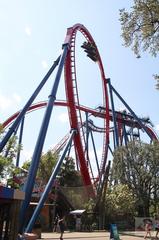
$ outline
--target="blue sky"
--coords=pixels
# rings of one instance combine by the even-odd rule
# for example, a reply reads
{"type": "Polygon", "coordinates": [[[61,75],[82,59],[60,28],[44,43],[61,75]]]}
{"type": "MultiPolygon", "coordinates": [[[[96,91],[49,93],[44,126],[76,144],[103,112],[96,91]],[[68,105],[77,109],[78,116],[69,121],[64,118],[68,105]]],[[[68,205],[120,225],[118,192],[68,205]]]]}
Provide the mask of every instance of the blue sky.
{"type": "MultiPolygon", "coordinates": [[[[124,7],[129,8],[132,1],[127,2],[123,0],[114,1],[96,0],[81,0],[77,1],[71,0],[67,1],[61,0],[56,1],[50,0],[24,0],[4,1],[0,0],[0,81],[1,85],[0,92],[0,122],[2,122],[18,110],[22,108],[48,70],[55,59],[59,56],[65,37],[67,28],[77,23],[83,24],[90,32],[96,43],[103,61],[106,77],[111,78],[112,84],[135,112],[140,116],[149,116],[154,124],[158,134],[159,126],[159,110],[157,106],[159,99],[159,91],[155,90],[155,82],[152,76],[158,69],[157,59],[151,57],[147,54],[143,54],[141,59],[137,59],[129,48],[125,48],[122,44],[120,23],[119,20],[119,9],[124,7]]],[[[98,90],[98,80],[99,72],[95,64],[91,62],[81,54],[78,46],[79,52],[77,62],[78,68],[77,72],[79,77],[79,87],[81,99],[81,103],[96,107],[102,100],[100,86],[98,90]]],[[[44,151],[56,143],[67,133],[68,128],[68,122],[66,116],[66,110],[63,108],[59,108],[53,111],[52,124],[48,131],[48,136],[45,144],[44,151]]],[[[40,123],[37,123],[37,119],[42,119],[44,109],[34,113],[30,117],[31,126],[35,129],[34,134],[26,120],[25,130],[26,132],[26,145],[23,150],[23,159],[27,159],[33,151],[40,123]]],[[[51,77],[47,85],[36,101],[46,100],[50,92],[54,77],[51,77]]],[[[63,80],[61,78],[58,94],[59,99],[65,99],[63,80]]],[[[123,108],[117,103],[116,109],[123,108]]],[[[81,40],[79,35],[79,43],[81,40]]]]}

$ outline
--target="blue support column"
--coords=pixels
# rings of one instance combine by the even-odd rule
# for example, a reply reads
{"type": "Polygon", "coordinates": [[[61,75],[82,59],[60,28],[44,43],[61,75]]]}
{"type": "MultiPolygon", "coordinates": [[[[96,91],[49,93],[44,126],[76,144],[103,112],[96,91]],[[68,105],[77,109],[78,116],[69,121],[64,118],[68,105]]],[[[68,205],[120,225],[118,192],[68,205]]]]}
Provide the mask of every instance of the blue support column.
{"type": "Polygon", "coordinates": [[[108,78],[107,80],[106,78],[107,84],[108,82],[110,96],[112,111],[112,115],[114,126],[114,134],[115,140],[114,138],[115,142],[114,140],[115,144],[115,148],[119,146],[119,139],[117,127],[116,116],[114,105],[113,95],[112,91],[112,87],[110,78],[108,78]]]}
{"type": "Polygon", "coordinates": [[[125,141],[125,146],[127,146],[128,138],[127,136],[125,124],[123,124],[123,137],[125,141]]]}
{"type": "Polygon", "coordinates": [[[109,149],[112,155],[113,157],[114,155],[114,154],[110,146],[111,145],[108,145],[108,149],[109,149]]]}
{"type": "Polygon", "coordinates": [[[69,149],[68,147],[67,157],[71,156],[70,155],[70,153],[72,145],[70,143],[69,149]]]}
{"type": "Polygon", "coordinates": [[[88,147],[89,133],[88,119],[88,112],[84,113],[86,114],[86,145],[85,150],[87,154],[87,162],[89,157],[88,154],[89,148],[88,147]]]}
{"type": "Polygon", "coordinates": [[[20,129],[19,139],[18,144],[18,149],[16,161],[16,167],[19,167],[20,151],[21,151],[20,147],[22,142],[22,138],[24,126],[24,120],[25,116],[24,118],[23,116],[20,129]]]}
{"type": "MultiPolygon", "coordinates": [[[[7,157],[9,153],[11,146],[9,143],[9,140],[8,142],[8,146],[6,146],[6,148],[5,152],[4,157],[7,157]]],[[[13,137],[17,136],[16,135],[20,124],[18,124],[18,125],[14,131],[12,138],[13,137]]],[[[10,140],[11,140],[11,139],[10,138],[10,140]]]]}
{"type": "Polygon", "coordinates": [[[100,171],[98,160],[97,154],[95,146],[95,144],[92,131],[90,132],[91,134],[91,136],[93,148],[95,156],[96,163],[98,172],[99,175],[100,171]]]}
{"type": "Polygon", "coordinates": [[[94,178],[93,171],[90,163],[89,154],[89,139],[90,129],[88,125],[89,121],[88,120],[88,112],[84,113],[86,114],[86,145],[85,149],[87,156],[87,166],[89,166],[90,170],[91,173],[93,178],[94,178]]]}
{"type": "Polygon", "coordinates": [[[47,131],[50,120],[51,115],[53,108],[54,102],[56,98],[56,95],[61,75],[66,57],[68,50],[68,44],[63,45],[63,53],[62,53],[57,73],[55,79],[49,98],[46,110],[44,116],[43,120],[39,134],[34,151],[28,176],[26,184],[24,187],[24,189],[26,196],[21,208],[20,213],[20,221],[21,225],[19,230],[23,232],[25,215],[29,205],[29,203],[31,199],[32,192],[34,185],[40,159],[47,131]]]}
{"type": "Polygon", "coordinates": [[[115,133],[114,129],[112,130],[113,138],[114,150],[116,148],[115,137],[115,133]]]}
{"type": "Polygon", "coordinates": [[[120,95],[115,89],[113,86],[111,86],[112,90],[116,95],[122,102],[132,115],[134,118],[138,123],[143,130],[145,130],[145,131],[148,135],[150,138],[151,140],[152,138],[151,134],[147,131],[147,130],[145,126],[137,116],[134,112],[124,100],[120,95]]]}
{"type": "Polygon", "coordinates": [[[21,111],[16,119],[2,140],[0,144],[0,152],[2,151],[7,142],[11,136],[12,134],[15,130],[24,116],[28,109],[31,105],[44,85],[58,64],[60,59],[60,56],[59,56],[50,69],[41,82],[28,101],[24,107],[21,111]]]}
{"type": "Polygon", "coordinates": [[[59,171],[63,161],[69,148],[72,143],[72,138],[73,140],[74,135],[76,132],[76,130],[72,130],[70,137],[66,146],[61,156],[56,165],[48,182],[43,193],[37,206],[27,226],[25,232],[29,233],[30,232],[32,231],[34,224],[36,220],[40,213],[41,209],[43,206],[51,189],[53,185],[54,180],[55,180],[57,175],[59,171]]]}

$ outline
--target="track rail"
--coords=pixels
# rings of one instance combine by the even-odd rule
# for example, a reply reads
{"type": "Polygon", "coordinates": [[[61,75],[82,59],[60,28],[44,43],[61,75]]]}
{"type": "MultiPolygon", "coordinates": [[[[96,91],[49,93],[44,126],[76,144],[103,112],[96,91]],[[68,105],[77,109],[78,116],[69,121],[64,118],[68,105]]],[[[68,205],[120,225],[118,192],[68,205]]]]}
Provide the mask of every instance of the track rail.
{"type": "Polygon", "coordinates": [[[71,128],[74,128],[78,130],[76,135],[74,139],[75,147],[76,152],[79,160],[81,173],[83,177],[84,183],[86,186],[91,184],[91,180],[87,165],[87,160],[85,155],[85,151],[83,141],[84,140],[82,128],[78,127],[82,125],[81,115],[79,109],[79,100],[78,93],[76,76],[75,55],[75,37],[78,31],[81,32],[87,42],[92,43],[95,48],[97,55],[97,62],[100,70],[103,89],[103,105],[106,109],[104,120],[104,125],[107,130],[105,133],[103,144],[103,153],[104,159],[106,159],[107,151],[106,145],[108,145],[109,141],[109,106],[107,90],[107,86],[105,83],[106,79],[103,66],[100,55],[94,40],[88,30],[81,24],[77,24],[72,27],[68,28],[65,43],[69,44],[70,50],[68,51],[65,63],[65,80],[66,96],[68,104],[69,111],[69,115],[71,128]]]}
{"type": "MultiPolygon", "coordinates": [[[[85,150],[86,142],[85,137],[81,111],[86,112],[96,117],[102,118],[104,121],[103,131],[103,150],[102,157],[100,165],[100,172],[101,176],[105,172],[108,152],[110,133],[113,130],[110,127],[110,121],[113,121],[113,115],[112,110],[109,109],[109,99],[108,94],[107,83],[101,58],[97,47],[94,40],[89,32],[82,24],[77,24],[72,27],[67,29],[67,32],[64,45],[69,45],[69,49],[67,53],[64,65],[65,75],[65,79],[66,101],[55,101],[54,105],[60,106],[64,106],[68,108],[68,112],[70,123],[71,129],[76,129],[77,133],[74,137],[74,143],[76,155],[79,163],[81,173],[85,186],[92,186],[92,177],[90,171],[89,173],[87,154],[85,154],[85,150]],[[103,99],[102,110],[89,108],[85,106],[80,105],[80,101],[77,82],[76,69],[75,49],[76,45],[76,37],[77,32],[81,33],[86,41],[94,46],[96,52],[97,58],[97,64],[100,70],[100,74],[103,92],[103,99]]],[[[120,143],[122,143],[122,125],[131,127],[141,129],[141,125],[131,116],[127,114],[115,111],[116,115],[116,119],[118,127],[118,132],[120,143]]],[[[18,111],[10,117],[2,124],[4,129],[10,125],[18,116],[22,111],[18,111]]],[[[34,104],[29,107],[27,113],[47,106],[47,101],[34,104]]],[[[145,124],[144,124],[150,136],[151,140],[158,140],[157,135],[151,127],[145,124]]],[[[92,194],[94,191],[92,188],[92,194]]],[[[98,128],[99,132],[101,130],[98,128]]]]}
{"type": "MultiPolygon", "coordinates": [[[[117,114],[120,112],[116,111],[117,115],[117,122],[121,124],[122,123],[129,127],[135,127],[139,129],[141,129],[141,126],[137,123],[139,122],[135,121],[133,117],[128,114],[127,115],[124,113],[119,113],[122,115],[117,114]],[[121,115],[124,116],[125,117],[121,117],[121,115]]],[[[105,114],[104,112],[105,110],[102,112],[96,109],[89,108],[85,106],[79,105],[75,107],[81,111],[86,112],[87,112],[92,115],[92,116],[101,118],[105,118],[105,114]]],[[[43,101],[34,104],[30,106],[27,112],[27,114],[40,109],[46,107],[48,102],[47,101],[43,101]]],[[[22,111],[18,111],[12,115],[8,118],[2,123],[2,126],[4,130],[9,127],[12,123],[17,117],[20,113],[22,111]]],[[[149,125],[146,126],[146,127],[151,135],[152,136],[151,140],[159,140],[157,135],[153,128],[149,125]]],[[[65,101],[55,101],[54,105],[57,106],[68,107],[68,103],[65,101]]],[[[109,108],[109,120],[112,121],[113,121],[112,116],[112,112],[109,108]]],[[[105,131],[106,131],[105,127],[104,130],[105,131]]],[[[109,130],[110,131],[111,131],[110,127],[109,130]]]]}

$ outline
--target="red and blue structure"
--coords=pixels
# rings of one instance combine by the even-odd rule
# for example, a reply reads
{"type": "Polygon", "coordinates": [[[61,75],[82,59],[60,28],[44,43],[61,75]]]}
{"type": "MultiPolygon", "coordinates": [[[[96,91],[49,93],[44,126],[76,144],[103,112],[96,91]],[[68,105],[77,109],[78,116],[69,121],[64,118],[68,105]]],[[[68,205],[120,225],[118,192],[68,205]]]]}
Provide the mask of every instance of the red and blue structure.
{"type": "MultiPolygon", "coordinates": [[[[84,187],[89,187],[88,195],[92,197],[96,197],[103,187],[107,165],[108,154],[109,150],[113,154],[114,149],[120,146],[127,145],[128,141],[135,138],[140,139],[140,131],[145,132],[151,142],[159,139],[152,127],[149,119],[145,119],[139,118],[117,91],[113,86],[110,79],[105,76],[103,64],[97,47],[94,40],[88,30],[81,24],[77,24],[72,27],[67,29],[66,37],[63,45],[62,46],[62,52],[27,102],[23,109],[19,111],[7,119],[3,124],[3,126],[7,131],[0,144],[0,151],[3,151],[10,137],[14,134],[18,127],[20,127],[19,145],[22,141],[25,116],[28,113],[46,107],[33,154],[31,164],[28,175],[27,181],[23,190],[25,193],[25,199],[22,205],[20,215],[20,232],[30,232],[43,205],[55,179],[60,169],[62,163],[71,146],[73,145],[78,164],[83,180],[84,187]],[[62,144],[63,152],[54,170],[31,219],[27,227],[25,224],[25,216],[30,202],[34,184],[46,136],[50,122],[52,111],[54,106],[63,106],[68,108],[68,112],[70,125],[70,134],[65,140],[65,144],[62,144]],[[80,104],[80,99],[77,84],[77,78],[75,56],[76,36],[79,31],[82,35],[85,42],[83,46],[88,57],[96,63],[99,69],[102,87],[103,101],[102,105],[94,109],[80,104]],[[53,72],[57,66],[57,71],[53,85],[47,101],[32,104],[53,72]],[[103,134],[103,151],[101,160],[98,159],[93,133],[96,132],[103,134]],[[61,76],[63,69],[64,72],[66,99],[65,101],[57,101],[56,97],[61,76]],[[89,141],[91,141],[93,147],[98,171],[98,175],[94,176],[89,155],[89,141]],[[115,108],[114,99],[114,95],[121,101],[127,111],[117,111],[115,108]],[[92,116],[103,120],[103,127],[97,127],[90,118],[92,116]],[[85,122],[83,119],[83,113],[85,113],[85,122]],[[134,129],[138,131],[135,136],[134,129]],[[95,53],[95,56],[90,55],[95,53]],[[113,138],[113,143],[110,142],[113,138]]],[[[19,165],[20,152],[18,152],[16,166],[19,165]]]]}

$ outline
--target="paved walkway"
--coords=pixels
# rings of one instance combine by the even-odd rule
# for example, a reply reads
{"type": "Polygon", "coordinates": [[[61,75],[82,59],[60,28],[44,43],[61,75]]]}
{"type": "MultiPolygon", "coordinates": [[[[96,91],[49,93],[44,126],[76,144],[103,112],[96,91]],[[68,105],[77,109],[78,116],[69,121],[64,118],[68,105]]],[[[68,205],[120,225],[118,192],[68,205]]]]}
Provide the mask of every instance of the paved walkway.
{"type": "MultiPolygon", "coordinates": [[[[64,240],[109,240],[110,238],[110,234],[109,232],[101,231],[99,232],[65,232],[64,235],[64,240]]],[[[139,240],[144,239],[144,232],[123,232],[119,234],[121,240],[139,240]]],[[[42,239],[45,240],[55,240],[59,239],[59,233],[42,233],[42,239]]],[[[154,240],[155,240],[155,232],[152,232],[152,236],[154,240]]],[[[146,238],[149,239],[151,238],[146,238]]]]}

